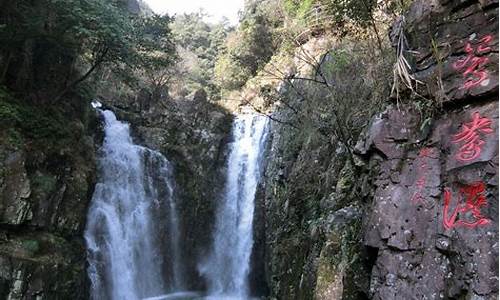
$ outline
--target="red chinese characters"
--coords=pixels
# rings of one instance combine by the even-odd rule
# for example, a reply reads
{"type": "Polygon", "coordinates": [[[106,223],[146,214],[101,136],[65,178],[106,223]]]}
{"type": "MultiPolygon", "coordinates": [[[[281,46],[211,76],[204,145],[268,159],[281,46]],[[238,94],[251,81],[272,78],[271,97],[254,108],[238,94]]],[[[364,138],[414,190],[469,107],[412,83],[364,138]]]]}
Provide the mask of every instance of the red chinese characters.
{"type": "Polygon", "coordinates": [[[426,177],[421,177],[420,180],[419,178],[415,184],[417,188],[411,199],[411,201],[415,204],[425,199],[424,198],[422,195],[422,191],[424,188],[426,183],[425,178],[426,177]]]}
{"type": "Polygon", "coordinates": [[[472,121],[462,125],[461,131],[453,136],[452,143],[460,143],[464,144],[460,147],[458,152],[455,156],[457,160],[464,161],[470,161],[475,159],[479,157],[481,152],[481,148],[485,143],[481,138],[480,134],[478,133],[489,134],[493,133],[493,129],[491,127],[492,121],[485,117],[480,116],[479,112],[474,112],[472,116],[472,121]]]}
{"type": "Polygon", "coordinates": [[[449,189],[445,189],[444,194],[444,201],[443,224],[446,229],[451,229],[458,226],[472,228],[489,224],[491,221],[482,215],[481,211],[481,207],[487,204],[485,193],[485,184],[481,182],[478,182],[459,189],[459,198],[455,208],[453,208],[450,215],[450,207],[452,199],[452,194],[449,189]],[[465,198],[465,202],[463,202],[463,198],[465,198]]]}
{"type": "Polygon", "coordinates": [[[475,50],[469,41],[464,48],[467,55],[466,57],[457,61],[453,65],[453,67],[458,70],[463,70],[463,75],[466,80],[464,84],[460,89],[468,89],[476,86],[480,84],[486,85],[488,82],[488,73],[483,67],[488,63],[489,59],[483,56],[477,56],[485,53],[490,50],[489,44],[492,39],[492,35],[487,35],[482,38],[476,47],[475,50]]]}
{"type": "Polygon", "coordinates": [[[411,201],[415,204],[425,199],[422,195],[422,190],[424,189],[426,182],[426,174],[425,170],[427,166],[426,158],[430,156],[433,152],[433,148],[429,148],[425,147],[427,148],[422,148],[419,153],[419,157],[423,160],[419,166],[418,173],[420,177],[419,178],[415,183],[416,189],[416,190],[412,197],[411,196],[411,201]]]}

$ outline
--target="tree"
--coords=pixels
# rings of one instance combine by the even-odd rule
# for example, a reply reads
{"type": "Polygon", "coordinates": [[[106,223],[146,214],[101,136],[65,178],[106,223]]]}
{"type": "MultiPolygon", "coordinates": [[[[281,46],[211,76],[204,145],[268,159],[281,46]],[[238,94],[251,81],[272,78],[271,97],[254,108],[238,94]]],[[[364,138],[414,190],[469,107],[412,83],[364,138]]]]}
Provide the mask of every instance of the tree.
{"type": "Polygon", "coordinates": [[[64,47],[68,49],[75,48],[81,45],[80,56],[89,67],[82,75],[66,85],[57,98],[58,99],[81,82],[85,80],[99,67],[104,64],[125,65],[131,65],[134,61],[134,38],[131,34],[133,28],[130,17],[126,11],[112,1],[96,0],[53,0],[49,2],[49,6],[53,6],[59,26],[57,31],[63,31],[57,34],[61,37],[58,42],[64,47]]]}
{"type": "MultiPolygon", "coordinates": [[[[36,1],[21,0],[6,2],[0,14],[0,61],[3,65],[0,69],[0,81],[5,81],[8,74],[16,81],[23,81],[25,86],[19,86],[16,90],[22,90],[28,84],[37,84],[30,89],[42,89],[59,92],[52,98],[58,100],[88,78],[98,69],[105,66],[118,73],[125,74],[141,68],[151,74],[157,74],[156,71],[168,68],[174,60],[174,48],[171,44],[168,26],[171,20],[166,16],[145,16],[128,13],[124,1],[112,0],[40,0],[36,1]],[[22,78],[23,74],[28,74],[22,78]]],[[[155,77],[155,82],[163,85],[163,81],[155,77]]]]}
{"type": "Polygon", "coordinates": [[[279,6],[277,1],[248,1],[242,14],[240,24],[237,30],[229,36],[226,42],[224,50],[218,59],[216,64],[215,73],[217,82],[223,89],[232,90],[239,88],[244,85],[249,78],[257,73],[270,59],[278,47],[279,41],[277,29],[282,25],[282,20],[276,17],[279,16],[279,6]]]}
{"type": "Polygon", "coordinates": [[[232,29],[228,24],[227,20],[214,24],[210,24],[204,21],[205,13],[202,11],[199,12],[177,16],[171,25],[172,31],[178,50],[181,55],[180,62],[177,66],[178,82],[179,89],[177,92],[179,96],[185,96],[201,88],[206,89],[210,98],[217,98],[219,91],[214,79],[214,74],[215,62],[219,54],[224,48],[224,42],[228,34],[232,29]]]}
{"type": "Polygon", "coordinates": [[[172,76],[172,67],[177,60],[177,57],[174,43],[172,41],[172,35],[169,26],[172,19],[167,15],[162,16],[153,14],[150,16],[138,18],[135,22],[137,28],[135,33],[137,69],[144,74],[148,82],[152,88],[153,98],[158,99],[161,97],[172,76]]]}

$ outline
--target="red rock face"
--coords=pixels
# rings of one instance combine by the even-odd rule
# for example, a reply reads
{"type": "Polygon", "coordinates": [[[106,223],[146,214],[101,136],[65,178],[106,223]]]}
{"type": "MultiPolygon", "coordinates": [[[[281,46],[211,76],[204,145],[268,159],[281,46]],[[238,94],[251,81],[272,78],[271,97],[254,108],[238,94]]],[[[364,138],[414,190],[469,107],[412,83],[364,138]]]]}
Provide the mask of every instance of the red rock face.
{"type": "Polygon", "coordinates": [[[498,295],[498,43],[498,1],[443,1],[416,1],[406,17],[406,28],[414,65],[414,76],[427,85],[418,92],[431,99],[438,99],[443,102],[443,113],[433,119],[429,130],[421,130],[418,112],[392,107],[374,119],[364,141],[358,144],[356,152],[380,161],[380,174],[374,179],[375,195],[365,225],[364,244],[378,249],[378,256],[372,272],[370,295],[373,299],[496,299],[498,295]]]}

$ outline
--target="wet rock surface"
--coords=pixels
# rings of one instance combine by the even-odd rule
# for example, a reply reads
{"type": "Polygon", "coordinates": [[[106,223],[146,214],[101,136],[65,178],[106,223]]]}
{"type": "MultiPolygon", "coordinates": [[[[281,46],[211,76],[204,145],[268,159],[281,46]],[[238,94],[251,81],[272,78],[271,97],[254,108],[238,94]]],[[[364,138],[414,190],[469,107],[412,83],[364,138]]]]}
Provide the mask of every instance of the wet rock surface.
{"type": "Polygon", "coordinates": [[[0,276],[1,280],[0,291],[3,299],[86,299],[87,282],[85,266],[86,265],[85,250],[83,244],[77,241],[71,241],[49,233],[24,231],[13,234],[7,230],[1,230],[2,240],[0,244],[0,276]]]}
{"type": "Polygon", "coordinates": [[[2,195],[3,221],[8,224],[17,225],[26,221],[32,214],[30,204],[27,200],[31,193],[31,186],[26,172],[25,165],[24,153],[16,152],[9,153],[4,162],[5,175],[2,191],[2,195]]]}

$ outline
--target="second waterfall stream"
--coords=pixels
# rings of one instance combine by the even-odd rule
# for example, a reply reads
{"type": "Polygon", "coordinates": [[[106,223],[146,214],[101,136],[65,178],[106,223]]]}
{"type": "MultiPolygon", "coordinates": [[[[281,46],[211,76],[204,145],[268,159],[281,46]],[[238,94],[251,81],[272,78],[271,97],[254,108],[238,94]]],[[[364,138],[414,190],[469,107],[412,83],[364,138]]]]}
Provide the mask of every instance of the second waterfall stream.
{"type": "Polygon", "coordinates": [[[234,299],[247,299],[249,295],[249,289],[248,278],[250,270],[250,260],[253,244],[253,224],[256,190],[262,171],[262,160],[268,129],[268,121],[267,117],[250,114],[237,116],[233,124],[232,139],[227,167],[226,183],[224,194],[218,204],[217,214],[212,248],[209,256],[205,262],[201,264],[200,271],[207,278],[209,295],[216,299],[227,297],[234,299]]]}

